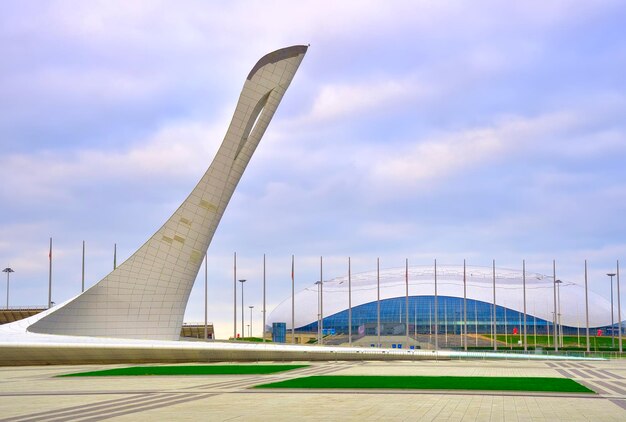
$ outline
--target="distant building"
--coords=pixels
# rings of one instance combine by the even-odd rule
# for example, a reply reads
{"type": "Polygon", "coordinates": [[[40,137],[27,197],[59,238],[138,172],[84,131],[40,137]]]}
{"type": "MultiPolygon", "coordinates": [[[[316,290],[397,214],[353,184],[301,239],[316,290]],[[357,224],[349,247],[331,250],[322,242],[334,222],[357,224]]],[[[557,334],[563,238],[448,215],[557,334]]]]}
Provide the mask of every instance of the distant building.
{"type": "MultiPolygon", "coordinates": [[[[380,311],[381,335],[403,335],[407,327],[410,334],[433,334],[436,326],[439,333],[462,334],[465,318],[463,294],[463,267],[446,265],[437,268],[437,299],[435,300],[435,271],[433,266],[415,266],[408,269],[408,304],[407,308],[405,268],[380,270],[380,311]]],[[[526,272],[526,324],[528,333],[552,334],[557,322],[562,325],[564,334],[576,334],[580,328],[585,328],[585,294],[583,286],[570,282],[557,283],[557,321],[554,316],[554,285],[552,276],[526,272]]],[[[338,334],[348,334],[348,277],[344,276],[324,281],[321,299],[319,285],[313,284],[295,294],[295,326],[297,332],[318,332],[320,302],[323,302],[323,331],[333,330],[338,334]]],[[[466,266],[466,305],[468,333],[490,334],[493,329],[493,271],[491,267],[466,266]]],[[[515,328],[521,333],[524,322],[523,271],[495,268],[496,296],[496,331],[501,334],[512,333],[515,328]]],[[[377,334],[377,272],[373,271],[352,275],[352,332],[355,337],[377,334]]],[[[611,324],[611,309],[610,302],[589,290],[589,323],[594,335],[599,328],[605,333],[611,324]]],[[[283,301],[268,317],[269,325],[274,321],[287,321],[287,329],[291,330],[291,297],[283,301]]],[[[617,333],[617,313],[615,312],[615,332],[617,333]]]]}
{"type": "Polygon", "coordinates": [[[282,322],[274,322],[272,325],[272,341],[276,343],[285,343],[286,341],[286,323],[282,322]]]}

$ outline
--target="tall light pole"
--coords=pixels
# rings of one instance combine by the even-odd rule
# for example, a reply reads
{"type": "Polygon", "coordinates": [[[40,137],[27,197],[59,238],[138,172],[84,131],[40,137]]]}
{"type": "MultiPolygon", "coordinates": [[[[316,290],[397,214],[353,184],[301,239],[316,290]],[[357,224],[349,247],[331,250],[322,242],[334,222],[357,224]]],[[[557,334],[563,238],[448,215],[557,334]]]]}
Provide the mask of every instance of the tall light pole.
{"type": "Polygon", "coordinates": [[[242,319],[241,323],[242,335],[242,339],[245,335],[244,326],[244,283],[247,281],[244,279],[240,279],[239,281],[241,284],[241,319],[242,319]]]}
{"type": "Polygon", "coordinates": [[[609,276],[611,281],[611,330],[612,344],[612,348],[616,347],[615,346],[614,329],[614,322],[613,293],[613,277],[617,274],[613,273],[607,273],[607,276],[609,276]]]}
{"type": "Polygon", "coordinates": [[[6,305],[7,311],[9,308],[9,290],[10,274],[14,272],[14,271],[12,268],[8,267],[2,270],[3,273],[4,271],[7,275],[7,290],[6,305]]]}
{"type": "Polygon", "coordinates": [[[250,328],[249,335],[250,339],[252,337],[253,319],[253,313],[252,313],[254,306],[252,305],[249,306],[250,312],[250,328]]]}

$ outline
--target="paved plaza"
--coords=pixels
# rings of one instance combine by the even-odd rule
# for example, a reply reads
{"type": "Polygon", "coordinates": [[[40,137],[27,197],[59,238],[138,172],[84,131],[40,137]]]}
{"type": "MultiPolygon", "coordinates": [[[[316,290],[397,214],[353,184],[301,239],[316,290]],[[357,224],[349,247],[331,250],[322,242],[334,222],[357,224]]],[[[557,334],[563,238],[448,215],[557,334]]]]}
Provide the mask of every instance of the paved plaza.
{"type": "Polygon", "coordinates": [[[116,420],[125,421],[189,420],[365,420],[518,421],[626,421],[626,361],[518,361],[494,360],[474,361],[452,360],[448,361],[387,362],[313,362],[310,367],[272,375],[238,375],[54,378],[59,374],[109,368],[103,365],[29,367],[0,367],[0,421],[116,420]],[[598,394],[567,394],[500,392],[473,392],[386,390],[324,390],[320,391],[284,390],[254,390],[252,386],[296,377],[321,374],[328,375],[415,375],[569,377],[595,390],[598,394]]]}

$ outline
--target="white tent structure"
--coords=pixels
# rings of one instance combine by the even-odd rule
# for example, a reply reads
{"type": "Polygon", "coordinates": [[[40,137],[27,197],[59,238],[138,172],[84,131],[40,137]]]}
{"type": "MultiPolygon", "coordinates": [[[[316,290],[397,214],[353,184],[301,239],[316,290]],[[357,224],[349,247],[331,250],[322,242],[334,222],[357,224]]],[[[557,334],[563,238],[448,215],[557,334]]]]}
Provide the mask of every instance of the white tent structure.
{"type": "MultiPolygon", "coordinates": [[[[554,322],[554,277],[526,271],[525,277],[526,289],[526,314],[550,322],[554,322]]],[[[584,286],[563,280],[558,286],[557,314],[560,314],[560,324],[564,326],[586,328],[584,286]]],[[[495,268],[496,306],[524,313],[523,274],[522,270],[495,268]]],[[[492,267],[471,266],[467,265],[465,274],[467,290],[467,299],[493,304],[493,271],[492,267]]],[[[323,319],[347,310],[349,305],[348,275],[323,281],[323,319]]],[[[313,284],[295,293],[295,328],[304,327],[318,321],[319,285],[313,284]]],[[[463,298],[463,265],[444,265],[437,267],[437,293],[439,297],[463,298]]],[[[377,271],[371,271],[351,275],[352,308],[377,301],[377,271]]],[[[408,297],[434,297],[435,266],[413,266],[408,269],[408,297]]],[[[394,298],[406,298],[406,276],[405,267],[380,270],[380,302],[394,298]]],[[[605,327],[611,325],[611,307],[610,302],[594,292],[589,291],[589,327],[605,327]]],[[[286,322],[291,329],[291,296],[279,304],[268,317],[268,324],[275,322],[286,322]]],[[[428,318],[425,310],[418,310],[418,317],[428,318]]],[[[325,321],[324,328],[331,328],[325,321]]]]}

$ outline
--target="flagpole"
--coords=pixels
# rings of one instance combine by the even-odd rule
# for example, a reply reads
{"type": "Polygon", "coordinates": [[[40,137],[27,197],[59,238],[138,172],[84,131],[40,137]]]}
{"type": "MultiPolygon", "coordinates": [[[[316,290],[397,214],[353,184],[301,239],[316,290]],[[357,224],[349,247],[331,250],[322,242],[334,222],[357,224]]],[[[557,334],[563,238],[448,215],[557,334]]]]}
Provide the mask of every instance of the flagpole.
{"type": "Polygon", "coordinates": [[[237,282],[237,277],[236,256],[236,252],[234,252],[233,271],[234,271],[233,276],[233,283],[234,313],[233,340],[236,340],[237,336],[237,288],[236,290],[237,282]]]}
{"type": "Polygon", "coordinates": [[[405,308],[406,313],[405,317],[406,333],[406,342],[407,346],[405,347],[409,348],[409,298],[408,269],[408,258],[406,258],[405,265],[405,288],[406,292],[405,297],[405,304],[406,310],[405,308]]]}
{"type": "Polygon", "coordinates": [[[438,350],[438,302],[437,279],[437,261],[435,258],[434,263],[434,314],[435,344],[435,350],[438,350]]]}
{"type": "Polygon", "coordinates": [[[52,255],[52,237],[50,237],[49,252],[49,282],[48,303],[48,308],[52,308],[52,255]]]}
{"type": "Polygon", "coordinates": [[[381,338],[380,331],[381,327],[380,320],[380,269],[379,258],[377,258],[377,347],[380,348],[381,346],[381,338]]]}
{"type": "Polygon", "coordinates": [[[585,298],[586,320],[586,350],[588,354],[590,351],[590,345],[589,322],[589,316],[588,293],[588,283],[587,264],[587,260],[585,259],[584,277],[585,283],[585,298]]]}
{"type": "MultiPolygon", "coordinates": [[[[348,291],[349,301],[348,314],[349,320],[348,324],[349,346],[352,346],[352,312],[351,289],[351,259],[349,256],[348,261],[348,291]]],[[[619,290],[619,283],[618,285],[618,292],[619,290]]]]}
{"type": "MultiPolygon", "coordinates": [[[[553,319],[555,327],[556,326],[558,310],[557,312],[557,295],[556,291],[557,287],[556,278],[556,266],[554,258],[553,261],[553,294],[554,310],[553,314],[555,315],[553,319]]],[[[558,352],[558,331],[556,328],[553,333],[554,337],[554,348],[555,352],[558,352]]]]}
{"type": "Polygon", "coordinates": [[[295,268],[295,262],[294,264],[295,258],[292,254],[291,271],[291,289],[292,291],[291,300],[292,303],[291,316],[292,336],[291,343],[295,345],[295,287],[295,276],[294,272],[295,268]]]}
{"type": "Polygon", "coordinates": [[[618,316],[618,327],[619,339],[618,337],[619,345],[619,351],[620,355],[623,351],[622,336],[622,324],[621,313],[620,290],[620,284],[619,263],[618,259],[616,263],[617,275],[617,294],[618,316]]]}
{"type": "Polygon", "coordinates": [[[524,338],[523,342],[524,350],[526,353],[527,349],[527,320],[526,297],[526,279],[525,260],[523,260],[523,307],[524,317],[523,324],[524,322],[523,333],[524,338]]]}
{"type": "Polygon", "coordinates": [[[205,342],[208,338],[208,261],[207,263],[208,256],[205,252],[205,267],[204,300],[204,336],[205,342]]]}
{"type": "Polygon", "coordinates": [[[116,243],[114,243],[114,249],[113,266],[114,271],[116,268],[116,243]]]}
{"type": "Polygon", "coordinates": [[[82,250],[82,285],[81,292],[84,292],[85,286],[85,242],[83,239],[82,250]]]}
{"type": "Polygon", "coordinates": [[[263,323],[262,334],[263,342],[265,342],[266,324],[266,256],[264,253],[263,258],[263,323]]]}
{"type": "Polygon", "coordinates": [[[496,293],[496,277],[495,262],[495,258],[492,262],[492,268],[493,290],[493,351],[497,351],[497,316],[496,293]]]}
{"type": "Polygon", "coordinates": [[[463,276],[464,296],[463,300],[464,318],[464,335],[463,339],[464,351],[467,351],[467,346],[468,348],[467,341],[467,300],[466,289],[467,291],[466,272],[466,261],[464,258],[463,269],[463,276]]]}
{"type": "Polygon", "coordinates": [[[320,320],[320,344],[324,345],[323,344],[323,330],[324,324],[323,320],[324,316],[323,309],[323,258],[324,257],[320,256],[320,315],[321,313],[320,320]]]}

